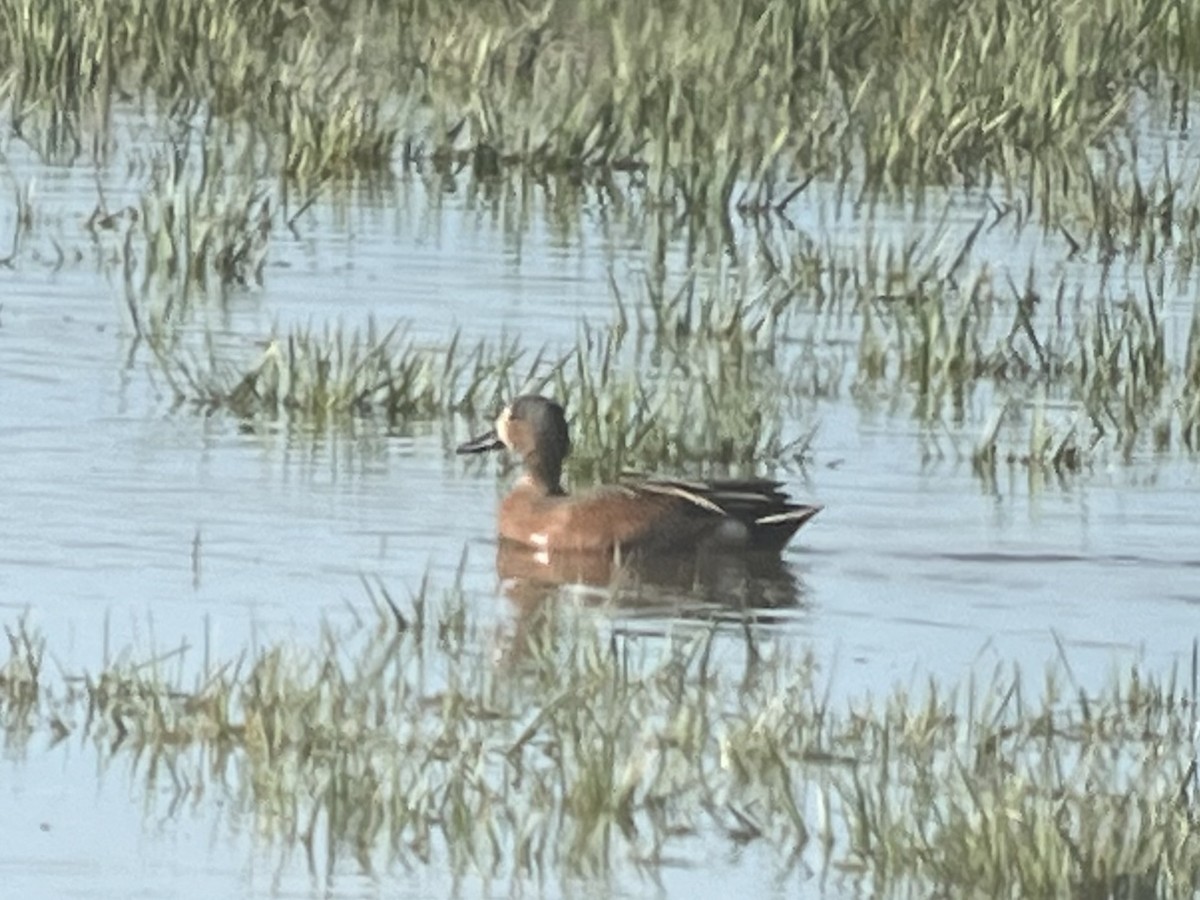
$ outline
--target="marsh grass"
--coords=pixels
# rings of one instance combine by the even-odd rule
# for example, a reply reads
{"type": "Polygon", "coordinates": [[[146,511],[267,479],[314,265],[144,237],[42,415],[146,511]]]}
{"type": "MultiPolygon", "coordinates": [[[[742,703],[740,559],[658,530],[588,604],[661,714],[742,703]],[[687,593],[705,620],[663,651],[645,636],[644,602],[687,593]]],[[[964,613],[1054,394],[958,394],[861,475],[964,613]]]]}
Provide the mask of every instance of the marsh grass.
{"type": "Polygon", "coordinates": [[[714,273],[690,273],[674,286],[648,275],[636,296],[625,297],[613,286],[616,320],[608,329],[586,329],[573,365],[560,369],[553,383],[572,417],[575,461],[568,465],[585,479],[607,478],[626,470],[671,468],[698,471],[715,467],[723,472],[749,470],[764,462],[803,465],[808,461],[812,429],[788,436],[783,430],[784,410],[807,389],[809,369],[786,367],[779,349],[779,338],[788,318],[791,298],[781,284],[758,290],[756,277],[746,269],[734,271],[719,269],[714,273]]]}
{"type": "Polygon", "coordinates": [[[260,285],[273,223],[270,198],[265,191],[249,183],[228,186],[206,167],[191,167],[184,162],[182,148],[161,157],[153,164],[150,184],[142,197],[133,235],[127,235],[123,265],[130,282],[136,269],[142,273],[141,283],[133,287],[140,293],[151,291],[150,281],[159,281],[152,288],[160,293],[183,292],[194,285],[202,290],[213,284],[222,289],[260,285]],[[141,254],[130,238],[134,235],[141,241],[141,254]]]}
{"type": "Polygon", "coordinates": [[[284,173],[301,182],[316,182],[330,177],[373,174],[390,172],[398,138],[398,129],[388,121],[381,109],[381,101],[365,97],[351,88],[345,88],[336,83],[314,85],[304,84],[283,94],[276,114],[284,133],[284,173]]]}
{"type": "Polygon", "coordinates": [[[971,455],[972,468],[987,484],[996,484],[998,465],[1021,466],[1037,474],[1051,473],[1061,477],[1075,475],[1094,462],[1094,453],[1101,436],[1085,428],[1082,413],[1063,408],[1063,403],[1052,409],[1044,396],[1027,405],[1013,400],[996,411],[984,425],[981,436],[971,455]],[[1026,444],[1022,447],[1013,442],[1005,442],[1002,429],[1006,424],[1019,435],[1021,427],[1027,429],[1026,444]]]}
{"type": "Polygon", "coordinates": [[[93,2],[87,14],[0,0],[0,47],[11,50],[5,94],[16,127],[30,115],[71,116],[141,99],[176,131],[203,120],[199,145],[176,141],[154,160],[142,199],[124,211],[100,205],[88,222],[97,243],[116,242],[134,332],[151,340],[179,400],[245,417],[384,414],[392,420],[476,412],[519,390],[548,388],[577,399],[581,474],[592,478],[602,445],[620,467],[740,466],[808,457],[805,435],[782,434],[783,411],[802,419],[815,398],[838,395],[846,361],[821,346],[832,320],[852,322],[858,351],[852,391],[865,404],[902,397],[926,426],[963,425],[980,386],[1019,406],[1040,391],[1075,400],[1087,429],[1032,437],[1028,453],[983,447],[979,458],[1062,459],[1101,445],[1127,459],[1143,448],[1194,447],[1198,426],[1192,338],[1181,360],[1163,315],[1160,265],[1186,282],[1200,233],[1200,201],[1186,153],[1164,138],[1158,160],[1140,129],[1148,117],[1164,115],[1182,129],[1196,69],[1195,18],[1174,4],[1124,0],[1099,8],[1064,1],[1026,9],[993,0],[964,9],[948,0],[810,2],[702,0],[687,9],[594,1],[540,6],[309,4],[300,16],[284,4],[93,2]],[[308,194],[345,178],[385,176],[397,162],[490,202],[507,192],[568,185],[565,202],[590,189],[609,202],[616,172],[666,241],[685,230],[723,253],[732,242],[731,208],[755,229],[801,206],[814,185],[828,188],[865,220],[896,198],[922,209],[949,186],[977,189],[991,207],[947,249],[924,237],[848,255],[799,233],[781,253],[757,247],[755,285],[677,288],[661,271],[633,303],[615,296],[615,322],[582,328],[576,347],[538,353],[504,345],[421,347],[331,327],[264,336],[262,357],[237,363],[182,349],[171,330],[192,294],[258,287],[289,190],[308,194]],[[1099,267],[1101,288],[1059,285],[1052,317],[1045,279],[1002,285],[977,246],[980,235],[1004,224],[1019,233],[1032,222],[1054,235],[1064,258],[1099,267]],[[1120,265],[1153,273],[1129,300],[1109,292],[1107,274],[1120,265]],[[1075,302],[1070,318],[1061,314],[1064,292],[1075,302]]]}
{"type": "MultiPolygon", "coordinates": [[[[42,699],[39,695],[45,657],[45,640],[30,631],[23,619],[14,626],[6,626],[5,631],[8,647],[8,658],[0,670],[0,721],[4,726],[6,747],[23,746],[32,734],[36,724],[34,720],[42,705],[42,699]]],[[[48,723],[54,728],[58,717],[51,715],[48,723]]]]}
{"type": "MultiPolygon", "coordinates": [[[[445,345],[413,343],[401,326],[299,328],[265,337],[260,357],[250,362],[168,347],[160,360],[179,402],[245,419],[261,416],[332,422],[343,416],[380,416],[391,422],[465,414],[475,422],[494,414],[507,398],[526,391],[551,392],[567,403],[575,433],[574,474],[585,481],[608,478],[624,470],[738,470],[766,463],[804,463],[811,457],[812,427],[785,434],[783,421],[812,420],[816,402],[838,395],[850,367],[854,397],[865,404],[902,399],[926,426],[963,428],[981,396],[1000,409],[1035,408],[1040,397],[1065,405],[1063,416],[1037,427],[1015,447],[999,447],[997,421],[988,423],[971,457],[982,472],[999,461],[1078,472],[1102,451],[1126,460],[1147,448],[1159,453],[1193,446],[1196,428],[1194,327],[1185,341],[1178,314],[1166,315],[1165,269],[1142,269],[1142,284],[1118,290],[1109,278],[1048,282],[1030,265],[1022,284],[992,270],[976,243],[991,217],[983,215],[969,231],[935,227],[904,243],[868,236],[850,249],[813,241],[758,242],[737,266],[697,267],[679,275],[658,264],[632,290],[612,280],[613,318],[604,325],[582,324],[574,347],[532,349],[516,338],[483,339],[468,347],[454,334],[445,345]]],[[[223,252],[206,264],[213,267],[240,247],[265,246],[264,230],[235,215],[223,252]]]]}
{"type": "MultiPolygon", "coordinates": [[[[42,110],[68,123],[92,107],[103,131],[114,99],[152,95],[167,106],[206,102],[225,120],[254,122],[277,142],[276,170],[309,181],[331,172],[378,169],[402,145],[405,157],[468,165],[485,178],[514,165],[536,172],[637,171],[655,201],[702,215],[736,206],[745,210],[782,210],[813,176],[853,179],[864,197],[946,183],[994,184],[1048,210],[1054,195],[1086,191],[1087,154],[1118,143],[1140,96],[1154,89],[1171,91],[1174,109],[1185,109],[1197,68],[1194,16],[1178,3],[1124,0],[1098,7],[1061,0],[1028,8],[991,0],[964,9],[952,0],[702,1],[682,7],[594,1],[530,5],[446,4],[310,3],[299,14],[282,0],[253,4],[200,0],[67,3],[0,2],[0,59],[7,60],[5,94],[17,123],[42,110]]],[[[74,143],[86,143],[76,124],[74,143]]]]}
{"type": "MultiPolygon", "coordinates": [[[[782,283],[794,307],[788,322],[810,322],[810,335],[821,337],[827,362],[836,358],[836,346],[854,343],[852,392],[860,404],[906,409],[929,427],[958,429],[969,423],[979,400],[994,406],[972,457],[984,469],[999,460],[1078,471],[1101,450],[1127,462],[1139,453],[1192,449],[1195,432],[1194,325],[1169,303],[1168,264],[1111,267],[1048,279],[1031,264],[1019,284],[1003,265],[996,270],[975,244],[991,217],[985,215],[968,231],[933,227],[915,239],[879,239],[870,229],[855,247],[799,241],[791,254],[773,254],[767,284],[782,283]],[[1066,413],[1053,425],[1040,417],[1024,448],[998,447],[1005,410],[1031,409],[1047,399],[1066,413]]],[[[822,396],[837,394],[835,389],[816,392],[822,396]]]]}
{"type": "Polygon", "coordinates": [[[813,434],[811,427],[785,436],[782,413],[819,378],[808,365],[783,366],[775,346],[788,305],[786,296],[767,292],[747,298],[748,278],[719,273],[713,277],[694,274],[669,294],[661,281],[647,281],[646,295],[635,304],[616,297],[617,320],[606,326],[583,325],[576,345],[558,356],[545,348],[533,351],[516,339],[482,339],[468,346],[456,333],[445,346],[417,344],[399,324],[385,331],[372,322],[363,330],[341,328],[299,329],[265,339],[259,358],[248,364],[221,355],[210,346],[197,355],[177,346],[159,357],[159,364],[179,403],[209,413],[219,411],[244,419],[285,417],[302,422],[335,422],[346,417],[378,417],[390,423],[466,415],[478,428],[514,396],[528,392],[552,393],[566,404],[573,428],[572,472],[584,481],[611,478],[625,470],[719,468],[726,472],[767,463],[805,464],[813,434]]]}
{"type": "Polygon", "coordinates": [[[1179,265],[1178,277],[1185,280],[1194,267],[1200,247],[1200,202],[1195,165],[1179,142],[1164,142],[1159,150],[1160,156],[1152,165],[1141,159],[1144,152],[1137,140],[1130,138],[1103,154],[1089,153],[1083,158],[1080,189],[1047,193],[1039,217],[1043,222],[1058,222],[1070,248],[1069,256],[1085,255],[1102,263],[1121,260],[1154,265],[1167,254],[1179,265]]]}
{"type": "Polygon", "coordinates": [[[146,161],[147,183],[134,203],[111,206],[104,190],[98,187],[98,201],[83,225],[96,257],[119,277],[132,330],[163,354],[176,344],[179,325],[187,323],[198,299],[221,299],[234,290],[261,286],[270,242],[277,223],[272,192],[256,183],[242,164],[226,165],[224,154],[207,141],[196,143],[183,139],[146,161]]]}
{"type": "Polygon", "coordinates": [[[1193,315],[1188,337],[1184,360],[1183,388],[1180,393],[1180,403],[1181,437],[1186,446],[1193,451],[1200,451],[1200,310],[1193,315]]]}
{"type": "Polygon", "coordinates": [[[209,413],[220,409],[243,419],[288,417],[318,423],[336,421],[339,417],[378,415],[390,422],[413,419],[430,419],[456,412],[470,413],[482,407],[499,408],[514,382],[535,382],[542,369],[543,354],[528,352],[513,341],[484,342],[466,346],[456,334],[445,347],[430,347],[416,341],[399,325],[382,331],[372,319],[362,331],[330,326],[321,331],[299,328],[287,334],[265,340],[258,358],[247,367],[220,357],[210,345],[205,355],[176,352],[160,360],[163,372],[175,392],[176,402],[209,413]]]}
{"type": "MultiPolygon", "coordinates": [[[[1060,285],[1053,315],[1043,315],[1040,328],[1022,321],[1020,331],[1027,342],[1024,350],[1017,349],[1010,334],[1011,371],[1024,377],[1006,380],[1008,403],[1021,403],[1033,386],[1040,394],[1027,454],[997,451],[998,416],[987,425],[975,455],[976,461],[988,464],[1003,456],[1031,465],[1076,471],[1103,449],[1124,462],[1143,452],[1164,453],[1177,448],[1194,450],[1196,391],[1192,370],[1195,334],[1194,324],[1184,339],[1180,317],[1164,315],[1167,306],[1162,277],[1153,282],[1147,277],[1140,292],[1103,289],[1092,299],[1080,288],[1071,302],[1064,302],[1065,291],[1060,285]],[[1047,426],[1041,411],[1049,398],[1067,412],[1057,429],[1047,426]]],[[[1033,303],[1042,302],[1032,292],[1027,295],[1033,303]]]]}
{"type": "Polygon", "coordinates": [[[834,703],[809,657],[789,652],[753,628],[740,640],[713,627],[647,638],[560,606],[545,608],[515,633],[501,632],[502,654],[488,652],[489,634],[457,587],[441,595],[424,583],[408,602],[396,601],[381,584],[367,588],[375,610],[323,629],[312,645],[269,644],[224,661],[182,646],[167,653],[116,653],[95,672],[56,677],[39,664],[46,642],[25,622],[10,630],[10,658],[0,670],[0,719],[9,738],[47,729],[89,742],[104,760],[128,759],[130,776],[172,813],[225,796],[232,816],[252,818],[256,840],[284,854],[297,847],[325,879],[347,870],[429,866],[491,878],[555,882],[576,872],[613,877],[633,866],[650,872],[672,860],[704,861],[722,849],[761,843],[783,873],[816,870],[825,882],[847,879],[875,897],[925,893],[1110,896],[1135,883],[1150,897],[1190,896],[1200,872],[1200,846],[1194,833],[1194,674],[1189,689],[1174,672],[1162,681],[1137,668],[1097,689],[1076,682],[1066,662],[1050,668],[1041,686],[1006,668],[952,689],[938,683],[834,703]]]}

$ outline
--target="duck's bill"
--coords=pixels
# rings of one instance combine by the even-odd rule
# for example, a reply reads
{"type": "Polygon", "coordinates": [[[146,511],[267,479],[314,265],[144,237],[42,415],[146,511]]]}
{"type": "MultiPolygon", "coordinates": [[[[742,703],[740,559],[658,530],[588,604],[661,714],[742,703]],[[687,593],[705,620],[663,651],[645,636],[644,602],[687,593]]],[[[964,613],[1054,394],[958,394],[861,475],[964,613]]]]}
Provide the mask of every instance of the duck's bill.
{"type": "Polygon", "coordinates": [[[503,448],[504,445],[494,429],[458,446],[456,450],[457,454],[470,454],[486,452],[503,448]]]}

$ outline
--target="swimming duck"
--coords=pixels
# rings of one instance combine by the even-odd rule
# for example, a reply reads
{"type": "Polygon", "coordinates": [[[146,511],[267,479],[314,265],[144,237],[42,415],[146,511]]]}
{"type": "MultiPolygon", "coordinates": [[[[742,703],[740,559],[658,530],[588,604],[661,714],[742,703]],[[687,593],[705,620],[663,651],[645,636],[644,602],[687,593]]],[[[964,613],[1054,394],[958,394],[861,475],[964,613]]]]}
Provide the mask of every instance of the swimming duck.
{"type": "Polygon", "coordinates": [[[564,552],[606,553],[641,550],[663,552],[709,548],[777,551],[823,507],[795,502],[781,490],[781,482],[759,478],[696,481],[664,478],[631,479],[578,494],[568,494],[561,485],[562,466],[571,448],[565,412],[560,404],[540,395],[522,395],[508,404],[496,419],[494,429],[457,447],[459,455],[507,449],[522,459],[524,472],[500,506],[498,516],[500,538],[549,553],[564,552]]]}

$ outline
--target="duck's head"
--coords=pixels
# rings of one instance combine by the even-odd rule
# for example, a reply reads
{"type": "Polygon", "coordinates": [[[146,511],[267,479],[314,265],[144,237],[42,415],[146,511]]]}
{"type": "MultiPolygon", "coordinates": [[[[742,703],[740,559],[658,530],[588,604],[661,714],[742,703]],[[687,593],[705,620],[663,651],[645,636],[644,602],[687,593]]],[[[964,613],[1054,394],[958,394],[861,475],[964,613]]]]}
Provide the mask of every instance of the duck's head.
{"type": "Polygon", "coordinates": [[[506,406],[496,419],[493,429],[459,446],[456,452],[460,454],[478,453],[505,448],[519,455],[528,474],[543,487],[553,493],[561,492],[560,480],[563,461],[570,451],[570,441],[564,409],[560,404],[543,396],[530,394],[518,397],[506,406]]]}

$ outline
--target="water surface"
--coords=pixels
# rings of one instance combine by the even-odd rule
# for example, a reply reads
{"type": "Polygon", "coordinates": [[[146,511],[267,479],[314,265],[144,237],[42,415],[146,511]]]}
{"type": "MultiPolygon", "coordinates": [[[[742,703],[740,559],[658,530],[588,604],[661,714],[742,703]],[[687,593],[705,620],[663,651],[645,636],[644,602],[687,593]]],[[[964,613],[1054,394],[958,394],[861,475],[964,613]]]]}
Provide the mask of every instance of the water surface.
{"type": "MultiPolygon", "coordinates": [[[[146,346],[135,341],[119,282],[83,227],[96,199],[95,176],[84,169],[44,166],[13,151],[10,164],[19,184],[36,177],[39,222],[10,269],[0,270],[0,378],[4,398],[0,432],[0,609],[9,623],[23,616],[47,635],[56,666],[69,673],[98,669],[107,647],[150,653],[185,641],[233,659],[254,641],[312,637],[321,621],[368,608],[359,576],[378,578],[401,598],[422,582],[461,583],[477,614],[506,629],[523,613],[497,575],[493,510],[505,484],[498,463],[466,464],[451,449],[478,421],[419,422],[392,429],[371,420],[326,434],[283,421],[247,424],[173,407],[171,393],[146,346]]],[[[959,424],[921,425],[906,403],[859,403],[851,392],[853,344],[843,343],[847,383],[786,423],[795,435],[819,422],[810,466],[779,474],[795,494],[827,506],[783,555],[788,597],[758,617],[763,638],[812,649],[840,699],[938,676],[957,683],[973,672],[1014,665],[1036,672],[1064,651],[1077,678],[1095,682],[1136,660],[1162,671],[1189,657],[1200,603],[1200,542],[1195,541],[1200,475],[1194,458],[1150,455],[1058,478],[1003,464],[993,485],[971,471],[970,450],[992,408],[976,400],[959,424]]],[[[271,244],[263,285],[197,308],[189,328],[248,360],[274,327],[408,323],[417,340],[443,345],[457,329],[469,340],[516,334],[531,347],[570,349],[584,320],[605,324],[615,316],[609,278],[636,304],[643,275],[653,268],[714,270],[734,259],[726,246],[688,246],[687,236],[649,236],[646,211],[611,209],[587,194],[569,223],[537,185],[485,194],[409,174],[381,191],[322,200],[271,244]]],[[[39,739],[0,762],[0,792],[12,812],[0,826],[0,879],[20,896],[203,896],[239,894],[423,896],[448,890],[441,874],[421,870],[378,878],[348,874],[326,885],[295,856],[264,853],[223,798],[179,811],[165,797],[145,796],[136,773],[100,767],[87,744],[70,739],[50,750],[39,739]]],[[[949,222],[928,223],[906,210],[876,210],[868,225],[816,192],[774,239],[818,238],[849,247],[908,241],[915,227],[962,238],[987,207],[981,195],[963,193],[949,222]]],[[[714,898],[733,885],[789,893],[753,850],[662,870],[660,883],[634,876],[618,887],[631,895],[687,889],[714,898]]],[[[691,611],[662,604],[600,612],[647,640],[717,606],[711,592],[691,611]]],[[[996,230],[974,252],[1022,281],[1030,260],[1056,239],[996,230]]],[[[1181,324],[1192,315],[1192,293],[1174,294],[1168,314],[1181,324]]],[[[796,315],[785,338],[800,341],[815,324],[796,315]]],[[[101,173],[119,190],[118,169],[101,173]]],[[[0,235],[16,225],[6,213],[0,235]]]]}

